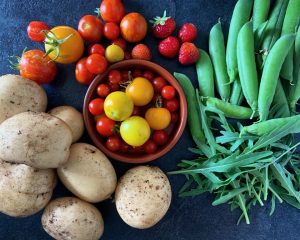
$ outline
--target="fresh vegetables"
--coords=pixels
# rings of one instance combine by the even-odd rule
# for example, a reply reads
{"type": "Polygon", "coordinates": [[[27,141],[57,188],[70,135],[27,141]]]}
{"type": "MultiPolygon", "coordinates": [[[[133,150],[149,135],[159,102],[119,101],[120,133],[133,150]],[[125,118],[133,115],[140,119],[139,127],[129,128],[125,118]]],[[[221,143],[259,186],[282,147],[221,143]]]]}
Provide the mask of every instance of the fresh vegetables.
{"type": "MultiPolygon", "coordinates": [[[[153,86],[152,85],[148,79],[142,77],[138,77],[138,78],[133,79],[131,83],[126,87],[126,95],[131,98],[135,106],[144,106],[148,104],[152,100],[154,92],[153,86]]],[[[163,95],[163,91],[162,89],[162,93],[163,95]]]]}
{"type": "Polygon", "coordinates": [[[171,115],[170,111],[166,108],[158,107],[154,108],[150,108],[146,111],[145,116],[145,118],[151,128],[155,130],[159,130],[166,129],[169,125],[171,121],[171,115]]]}
{"type": "Polygon", "coordinates": [[[259,26],[264,23],[267,19],[271,3],[271,1],[269,0],[254,0],[253,11],[253,30],[259,29],[258,28],[259,26]]]}
{"type": "Polygon", "coordinates": [[[106,22],[120,23],[125,14],[125,8],[121,0],[103,0],[101,3],[100,7],[99,12],[103,20],[106,22]]]}
{"type": "Polygon", "coordinates": [[[124,51],[120,46],[112,44],[107,47],[105,51],[105,56],[108,62],[113,63],[121,61],[124,59],[124,51]]]}
{"type": "Polygon", "coordinates": [[[30,22],[27,28],[27,32],[28,36],[32,41],[37,42],[43,42],[45,39],[45,33],[49,30],[50,30],[49,26],[45,23],[40,21],[33,21],[31,22],[30,22]]]}
{"type": "Polygon", "coordinates": [[[162,17],[157,16],[152,20],[149,22],[153,24],[152,28],[152,32],[155,37],[160,39],[164,39],[168,37],[174,32],[176,28],[176,24],[174,19],[171,17],[167,17],[167,15],[166,10],[165,10],[162,17]]]}
{"type": "Polygon", "coordinates": [[[96,76],[87,69],[86,61],[87,63],[87,58],[82,58],[77,62],[75,70],[75,74],[76,80],[80,83],[85,85],[89,85],[92,81],[94,78],[96,76]]]}
{"type": "Polygon", "coordinates": [[[125,15],[120,24],[120,27],[122,36],[126,41],[131,42],[138,42],[145,38],[147,31],[147,23],[145,19],[141,14],[137,13],[130,13],[126,15],[125,15]]]}
{"type": "Polygon", "coordinates": [[[104,115],[97,119],[96,129],[97,131],[101,136],[108,137],[114,134],[114,133],[116,129],[116,122],[113,120],[104,115]]]}
{"type": "Polygon", "coordinates": [[[96,53],[91,55],[86,59],[86,63],[85,63],[87,70],[91,73],[96,75],[97,74],[101,74],[105,72],[107,68],[108,64],[106,58],[102,55],[96,53]]]}
{"type": "Polygon", "coordinates": [[[107,39],[111,40],[115,40],[119,37],[120,31],[119,27],[116,23],[110,22],[109,22],[104,25],[104,35],[107,39]]]}
{"type": "Polygon", "coordinates": [[[103,24],[100,20],[100,19],[95,16],[91,15],[84,15],[80,20],[78,26],[78,31],[83,39],[88,42],[92,43],[96,43],[100,41],[103,35],[103,24]]]}

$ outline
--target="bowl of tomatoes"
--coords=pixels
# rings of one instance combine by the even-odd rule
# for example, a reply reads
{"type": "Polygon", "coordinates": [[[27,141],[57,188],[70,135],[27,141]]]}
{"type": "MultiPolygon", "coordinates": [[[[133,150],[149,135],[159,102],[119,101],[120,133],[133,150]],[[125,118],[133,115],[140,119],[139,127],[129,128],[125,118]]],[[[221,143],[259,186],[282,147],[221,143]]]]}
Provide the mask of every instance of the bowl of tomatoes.
{"type": "Polygon", "coordinates": [[[120,161],[130,163],[143,163],[155,160],[164,155],[174,147],[183,133],[187,119],[187,105],[185,96],[181,87],[174,77],[165,69],[158,65],[152,62],[143,60],[126,60],[110,66],[108,70],[103,74],[97,76],[91,84],[86,94],[83,108],[84,120],[88,133],[95,145],[111,158],[120,161]]]}

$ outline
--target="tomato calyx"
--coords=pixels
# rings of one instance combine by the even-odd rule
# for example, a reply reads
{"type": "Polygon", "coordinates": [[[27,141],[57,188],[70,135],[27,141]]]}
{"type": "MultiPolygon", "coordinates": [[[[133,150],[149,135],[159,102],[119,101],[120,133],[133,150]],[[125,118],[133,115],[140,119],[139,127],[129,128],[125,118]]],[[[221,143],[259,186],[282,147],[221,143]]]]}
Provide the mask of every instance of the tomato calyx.
{"type": "Polygon", "coordinates": [[[158,96],[155,102],[155,108],[162,108],[163,104],[162,97],[160,96],[158,96]]]}
{"type": "Polygon", "coordinates": [[[159,25],[164,25],[167,20],[171,18],[170,16],[168,17],[167,18],[166,11],[165,9],[162,17],[158,16],[154,17],[154,19],[149,21],[149,22],[153,24],[153,27],[159,25]]]}
{"type": "MultiPolygon", "coordinates": [[[[8,63],[9,61],[9,67],[13,70],[20,70],[20,64],[21,58],[20,56],[9,56],[8,63]]],[[[22,55],[21,56],[27,51],[27,47],[25,47],[22,52],[22,55]]]]}
{"type": "Polygon", "coordinates": [[[125,90],[133,81],[133,79],[131,71],[128,71],[128,80],[126,81],[122,81],[119,83],[120,87],[124,88],[125,90]]]}
{"type": "Polygon", "coordinates": [[[94,13],[96,13],[98,18],[100,18],[101,15],[100,8],[96,8],[94,11],[94,13]]]}

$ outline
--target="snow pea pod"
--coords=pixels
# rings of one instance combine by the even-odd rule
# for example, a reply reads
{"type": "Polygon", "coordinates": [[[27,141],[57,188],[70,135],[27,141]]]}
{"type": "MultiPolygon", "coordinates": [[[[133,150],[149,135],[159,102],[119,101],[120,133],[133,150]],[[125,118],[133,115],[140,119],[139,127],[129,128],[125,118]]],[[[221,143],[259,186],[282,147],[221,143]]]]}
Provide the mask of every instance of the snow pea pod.
{"type": "Polygon", "coordinates": [[[279,79],[277,85],[274,97],[273,103],[273,107],[275,107],[276,111],[275,118],[282,117],[288,117],[291,115],[290,112],[288,103],[286,95],[282,85],[281,79],[279,79]]]}
{"type": "Polygon", "coordinates": [[[270,0],[254,0],[253,13],[253,30],[255,30],[263,23],[267,20],[268,15],[270,7],[270,0]]]}
{"type": "Polygon", "coordinates": [[[241,101],[243,100],[243,96],[241,84],[239,79],[235,80],[232,86],[230,101],[231,104],[236,105],[240,105],[241,101]]]}

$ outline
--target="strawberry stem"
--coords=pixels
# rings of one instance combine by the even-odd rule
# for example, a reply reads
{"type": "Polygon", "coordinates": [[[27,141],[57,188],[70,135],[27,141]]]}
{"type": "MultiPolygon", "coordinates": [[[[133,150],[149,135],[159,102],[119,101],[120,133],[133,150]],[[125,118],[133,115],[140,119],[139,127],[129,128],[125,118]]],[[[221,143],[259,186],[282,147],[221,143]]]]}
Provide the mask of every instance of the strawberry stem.
{"type": "Polygon", "coordinates": [[[153,24],[153,27],[159,25],[164,25],[167,20],[171,18],[169,15],[167,18],[167,14],[165,9],[162,17],[158,16],[157,16],[152,20],[148,21],[153,24]]]}

